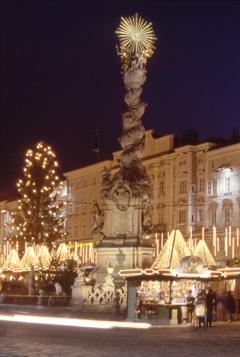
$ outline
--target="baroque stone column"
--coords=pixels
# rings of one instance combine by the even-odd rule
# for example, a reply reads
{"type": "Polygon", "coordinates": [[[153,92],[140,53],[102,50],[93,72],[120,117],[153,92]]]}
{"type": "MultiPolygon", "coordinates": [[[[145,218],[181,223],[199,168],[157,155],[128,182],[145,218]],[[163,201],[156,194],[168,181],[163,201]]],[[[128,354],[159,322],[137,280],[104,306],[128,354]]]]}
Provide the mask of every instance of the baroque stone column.
{"type": "Polygon", "coordinates": [[[104,240],[112,238],[120,240],[124,243],[127,239],[129,243],[141,245],[143,241],[150,238],[152,226],[149,210],[152,193],[152,185],[142,161],[144,154],[144,148],[145,130],[142,124],[141,119],[145,111],[146,103],[141,101],[142,86],[146,80],[146,64],[147,60],[153,53],[153,44],[156,39],[152,29],[152,24],[145,21],[137,14],[131,18],[121,18],[121,22],[119,27],[116,32],[119,36],[120,46],[117,50],[122,62],[123,78],[124,84],[127,92],[124,99],[129,109],[122,116],[123,132],[119,140],[123,151],[120,157],[120,169],[111,177],[109,170],[106,170],[103,176],[102,189],[102,198],[105,203],[106,208],[104,214],[104,227],[99,225],[95,235],[96,239],[100,240],[104,240]]]}

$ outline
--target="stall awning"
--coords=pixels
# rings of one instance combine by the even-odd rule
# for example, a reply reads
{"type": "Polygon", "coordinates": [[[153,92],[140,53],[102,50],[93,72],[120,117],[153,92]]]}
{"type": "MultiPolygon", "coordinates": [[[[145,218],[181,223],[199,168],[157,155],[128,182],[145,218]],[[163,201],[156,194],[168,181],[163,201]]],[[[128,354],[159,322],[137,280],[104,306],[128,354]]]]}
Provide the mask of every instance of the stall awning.
{"type": "Polygon", "coordinates": [[[182,272],[177,269],[155,269],[151,268],[145,269],[123,269],[119,271],[119,275],[127,280],[176,280],[186,279],[203,281],[207,281],[222,280],[228,278],[236,278],[240,277],[240,268],[224,269],[214,269],[214,270],[206,268],[207,269],[203,269],[202,273],[190,273],[182,272]]]}

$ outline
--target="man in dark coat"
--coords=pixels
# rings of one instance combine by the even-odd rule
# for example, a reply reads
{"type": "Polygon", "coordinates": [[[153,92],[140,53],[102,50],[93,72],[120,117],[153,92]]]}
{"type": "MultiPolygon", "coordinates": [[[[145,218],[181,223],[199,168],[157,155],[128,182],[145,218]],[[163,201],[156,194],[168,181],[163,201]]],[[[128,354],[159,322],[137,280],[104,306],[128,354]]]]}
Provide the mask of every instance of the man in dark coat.
{"type": "Polygon", "coordinates": [[[214,295],[212,294],[212,290],[210,289],[208,289],[208,292],[206,296],[206,300],[207,316],[207,326],[211,327],[212,323],[212,317],[213,305],[214,295]]]}
{"type": "Polygon", "coordinates": [[[235,313],[236,306],[234,297],[233,296],[231,292],[232,291],[228,291],[228,293],[226,299],[226,305],[228,317],[230,322],[232,321],[233,314],[235,313]]]}

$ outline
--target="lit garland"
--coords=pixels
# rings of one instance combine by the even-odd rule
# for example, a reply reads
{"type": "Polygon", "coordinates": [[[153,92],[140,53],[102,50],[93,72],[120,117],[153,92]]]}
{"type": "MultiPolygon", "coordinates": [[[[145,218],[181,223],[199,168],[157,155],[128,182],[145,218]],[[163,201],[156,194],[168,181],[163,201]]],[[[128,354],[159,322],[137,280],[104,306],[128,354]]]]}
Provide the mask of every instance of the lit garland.
{"type": "Polygon", "coordinates": [[[64,219],[62,213],[63,204],[57,204],[57,200],[58,188],[61,188],[61,183],[59,177],[56,173],[56,169],[58,165],[55,154],[51,149],[51,147],[42,142],[36,145],[36,150],[28,150],[26,154],[25,163],[25,167],[23,168],[24,178],[18,180],[17,185],[18,191],[22,197],[18,202],[18,211],[13,213],[12,226],[16,233],[9,239],[13,241],[19,241],[20,244],[24,242],[40,244],[45,243],[51,248],[55,241],[60,240],[64,234],[63,231],[64,219]]]}

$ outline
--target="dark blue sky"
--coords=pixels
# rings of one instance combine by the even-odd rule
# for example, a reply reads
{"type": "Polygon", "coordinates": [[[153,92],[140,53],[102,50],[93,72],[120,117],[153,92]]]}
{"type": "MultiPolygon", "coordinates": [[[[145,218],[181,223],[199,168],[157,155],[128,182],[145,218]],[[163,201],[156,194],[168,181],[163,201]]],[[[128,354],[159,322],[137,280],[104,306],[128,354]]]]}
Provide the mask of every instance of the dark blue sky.
{"type": "Polygon", "coordinates": [[[119,24],[121,16],[128,17],[138,12],[145,20],[152,21],[155,33],[158,38],[154,55],[147,63],[147,80],[143,88],[142,100],[149,103],[142,120],[146,129],[154,129],[158,135],[175,134],[178,138],[187,130],[195,128],[198,132],[201,140],[211,136],[221,136],[228,138],[232,135],[233,129],[240,126],[240,1],[234,1],[77,1],[7,1],[1,0],[1,121],[0,192],[4,194],[15,190],[15,183],[21,175],[26,150],[34,147],[37,142],[43,140],[50,144],[57,155],[61,171],[65,172],[91,164],[94,129],[98,129],[101,160],[111,158],[112,151],[119,150],[120,146],[117,139],[122,134],[121,113],[127,109],[123,99],[125,91],[122,79],[120,59],[117,55],[115,46],[118,41],[115,31],[119,24]]]}

